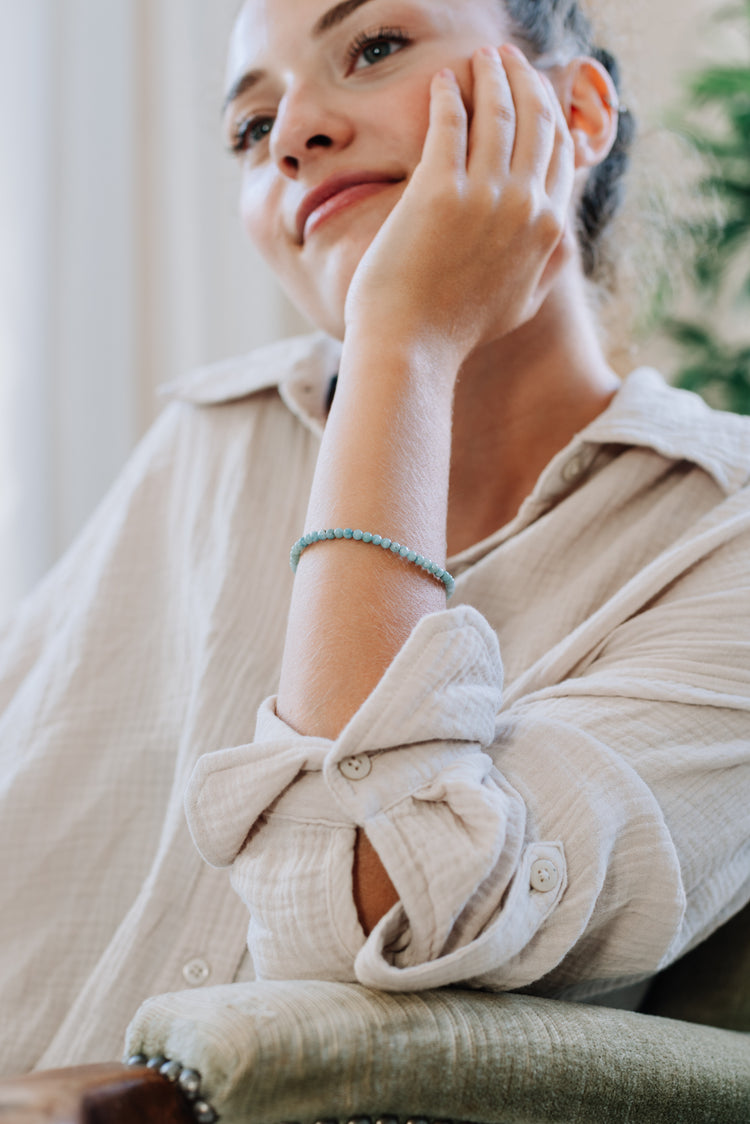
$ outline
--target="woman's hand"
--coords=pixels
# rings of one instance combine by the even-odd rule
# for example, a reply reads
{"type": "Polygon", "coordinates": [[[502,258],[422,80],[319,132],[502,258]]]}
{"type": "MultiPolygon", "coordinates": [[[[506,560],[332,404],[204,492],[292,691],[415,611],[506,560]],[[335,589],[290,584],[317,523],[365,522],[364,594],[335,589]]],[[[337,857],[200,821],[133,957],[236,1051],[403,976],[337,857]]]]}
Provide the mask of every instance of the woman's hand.
{"type": "Polygon", "coordinates": [[[481,48],[473,57],[473,116],[470,124],[459,86],[451,70],[435,75],[431,89],[430,121],[422,156],[404,193],[362,259],[350,286],[346,308],[347,334],[384,330],[389,337],[452,357],[446,368],[454,371],[475,347],[503,337],[535,316],[566,255],[562,249],[574,179],[573,145],[562,110],[549,80],[534,69],[516,47],[481,48]]]}

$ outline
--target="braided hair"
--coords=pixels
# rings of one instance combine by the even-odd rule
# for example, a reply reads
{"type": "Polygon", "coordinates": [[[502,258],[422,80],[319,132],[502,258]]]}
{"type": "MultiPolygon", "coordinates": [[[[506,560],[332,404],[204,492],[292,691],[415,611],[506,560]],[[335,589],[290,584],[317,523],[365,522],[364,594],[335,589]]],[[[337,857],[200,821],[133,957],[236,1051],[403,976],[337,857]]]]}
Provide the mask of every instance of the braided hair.
{"type": "MultiPolygon", "coordinates": [[[[610,52],[594,44],[591,24],[578,5],[577,0],[503,0],[514,33],[525,47],[532,61],[551,55],[568,59],[580,54],[593,58],[607,69],[617,90],[620,86],[620,71],[616,60],[610,52]]],[[[622,204],[624,197],[624,177],[629,165],[630,151],[636,132],[636,124],[632,114],[625,108],[619,110],[618,130],[614,144],[606,159],[590,171],[578,210],[578,236],[584,272],[587,277],[600,281],[605,278],[609,265],[603,245],[603,235],[622,204]]]]}

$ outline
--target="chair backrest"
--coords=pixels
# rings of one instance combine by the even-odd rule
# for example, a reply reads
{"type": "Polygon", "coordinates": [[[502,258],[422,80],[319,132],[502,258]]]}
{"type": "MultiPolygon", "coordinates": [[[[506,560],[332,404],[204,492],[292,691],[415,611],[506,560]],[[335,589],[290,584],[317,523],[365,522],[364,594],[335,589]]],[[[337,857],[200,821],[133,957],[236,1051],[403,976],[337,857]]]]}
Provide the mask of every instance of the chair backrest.
{"type": "Polygon", "coordinates": [[[708,939],[656,977],[639,1009],[643,1012],[738,1031],[750,1032],[750,903],[722,926],[708,939]]]}

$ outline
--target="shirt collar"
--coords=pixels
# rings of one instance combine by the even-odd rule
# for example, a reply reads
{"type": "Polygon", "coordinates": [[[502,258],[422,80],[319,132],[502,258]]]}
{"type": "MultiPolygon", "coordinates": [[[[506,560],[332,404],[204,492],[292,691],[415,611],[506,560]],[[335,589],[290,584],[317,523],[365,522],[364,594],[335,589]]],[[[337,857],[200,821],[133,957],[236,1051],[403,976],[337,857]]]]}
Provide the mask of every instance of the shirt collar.
{"type": "MultiPolygon", "coordinates": [[[[671,460],[682,460],[697,464],[706,471],[726,494],[731,494],[750,481],[750,419],[712,409],[695,394],[670,387],[656,370],[643,366],[627,376],[607,409],[560,451],[543,472],[534,493],[548,496],[553,480],[569,486],[592,466],[602,446],[622,445],[649,448],[671,460]]],[[[338,369],[341,344],[322,333],[274,342],[247,355],[207,366],[161,388],[163,394],[202,406],[212,406],[233,401],[276,387],[288,408],[311,430],[322,433],[331,378],[338,369]]]]}
{"type": "Polygon", "coordinates": [[[704,469],[728,496],[750,481],[750,418],[712,409],[697,394],[671,387],[658,372],[644,366],[635,370],[626,378],[607,409],[583,430],[573,442],[579,449],[586,444],[598,446],[609,445],[639,446],[651,449],[668,459],[693,463],[704,469]]]}
{"type": "Polygon", "coordinates": [[[337,373],[342,345],[322,332],[283,340],[259,348],[248,354],[200,368],[159,388],[160,395],[202,406],[216,406],[239,400],[265,390],[276,388],[289,409],[306,425],[315,432],[321,433],[325,423],[330,380],[337,373]]]}

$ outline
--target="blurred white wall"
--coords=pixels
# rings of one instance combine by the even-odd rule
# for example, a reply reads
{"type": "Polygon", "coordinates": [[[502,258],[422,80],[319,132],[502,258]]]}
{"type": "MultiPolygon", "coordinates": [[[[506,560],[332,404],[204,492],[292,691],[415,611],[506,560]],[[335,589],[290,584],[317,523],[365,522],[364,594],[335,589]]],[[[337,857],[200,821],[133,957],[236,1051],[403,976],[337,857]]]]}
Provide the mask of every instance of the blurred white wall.
{"type": "MultiPolygon", "coordinates": [[[[0,497],[0,618],[39,578],[76,533],[159,408],[155,387],[198,364],[236,353],[303,328],[243,236],[236,215],[237,171],[223,149],[219,128],[225,45],[240,0],[0,0],[0,497]]],[[[678,97],[678,75],[707,57],[717,40],[708,17],[724,0],[633,0],[626,6],[605,0],[590,5],[608,40],[624,58],[637,108],[649,129],[665,105],[678,97]]]]}
{"type": "Polygon", "coordinates": [[[239,0],[0,0],[0,491],[0,618],[39,578],[74,536],[159,408],[155,387],[192,367],[303,328],[242,236],[236,216],[236,171],[222,144],[219,127],[225,46],[239,0]]]}

